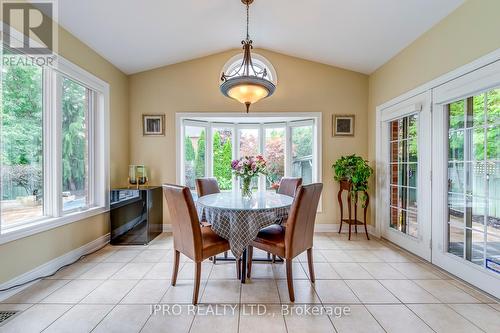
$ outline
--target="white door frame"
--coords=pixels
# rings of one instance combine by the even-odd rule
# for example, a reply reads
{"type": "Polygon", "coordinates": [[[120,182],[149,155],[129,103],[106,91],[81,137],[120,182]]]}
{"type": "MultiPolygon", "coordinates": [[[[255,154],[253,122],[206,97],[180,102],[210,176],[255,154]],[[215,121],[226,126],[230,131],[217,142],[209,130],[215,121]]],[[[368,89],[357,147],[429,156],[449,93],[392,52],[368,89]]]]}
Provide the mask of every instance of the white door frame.
{"type": "Polygon", "coordinates": [[[377,220],[380,227],[380,235],[392,242],[429,261],[431,260],[431,180],[430,176],[431,160],[431,96],[429,92],[425,92],[397,104],[381,110],[377,115],[377,159],[376,163],[377,169],[377,220]],[[390,175],[389,164],[390,153],[389,144],[389,125],[390,121],[413,114],[418,114],[418,137],[417,198],[417,207],[418,237],[413,237],[396,230],[390,227],[389,200],[390,175]]]}
{"type": "Polygon", "coordinates": [[[496,62],[433,89],[433,157],[432,166],[435,176],[432,194],[433,202],[436,208],[443,207],[442,209],[434,209],[432,214],[433,226],[433,263],[457,276],[497,297],[500,297],[500,275],[447,252],[447,209],[448,175],[448,154],[447,150],[448,142],[448,135],[446,111],[445,106],[450,103],[492,88],[500,86],[500,60],[496,62]]]}

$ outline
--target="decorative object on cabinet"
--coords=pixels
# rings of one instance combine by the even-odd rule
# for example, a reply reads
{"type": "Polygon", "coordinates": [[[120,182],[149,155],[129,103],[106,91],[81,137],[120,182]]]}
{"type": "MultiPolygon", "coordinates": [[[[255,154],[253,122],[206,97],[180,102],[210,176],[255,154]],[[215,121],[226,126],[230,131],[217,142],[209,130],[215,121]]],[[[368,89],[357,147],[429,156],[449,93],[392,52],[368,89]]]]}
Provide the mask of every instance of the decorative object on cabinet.
{"type": "Polygon", "coordinates": [[[129,165],[129,174],[128,181],[129,185],[133,185],[139,188],[139,186],[143,185],[147,185],[148,181],[147,170],[145,166],[143,165],[129,165]]]}

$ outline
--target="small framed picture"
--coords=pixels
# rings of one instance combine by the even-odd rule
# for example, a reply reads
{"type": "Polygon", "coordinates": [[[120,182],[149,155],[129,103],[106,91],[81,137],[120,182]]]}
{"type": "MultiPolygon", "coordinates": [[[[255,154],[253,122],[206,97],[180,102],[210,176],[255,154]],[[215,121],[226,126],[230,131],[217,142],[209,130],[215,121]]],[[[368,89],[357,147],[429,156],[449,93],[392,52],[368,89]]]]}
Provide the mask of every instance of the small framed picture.
{"type": "Polygon", "coordinates": [[[165,134],[165,115],[144,115],[142,116],[143,120],[143,135],[146,136],[164,136],[165,134]]]}
{"type": "Polygon", "coordinates": [[[355,116],[353,115],[333,115],[332,120],[332,131],[333,136],[354,136],[354,128],[355,116]]]}

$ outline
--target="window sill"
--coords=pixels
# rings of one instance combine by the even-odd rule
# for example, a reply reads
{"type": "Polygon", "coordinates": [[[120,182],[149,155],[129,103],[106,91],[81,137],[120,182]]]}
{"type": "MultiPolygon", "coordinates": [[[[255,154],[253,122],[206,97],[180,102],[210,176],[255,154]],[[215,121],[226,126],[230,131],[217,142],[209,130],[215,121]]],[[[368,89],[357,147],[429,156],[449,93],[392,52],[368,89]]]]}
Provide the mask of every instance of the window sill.
{"type": "Polygon", "coordinates": [[[0,236],[0,245],[46,231],[59,227],[104,213],[109,210],[104,207],[95,207],[84,211],[71,213],[62,217],[52,218],[48,218],[10,228],[1,232],[0,236]]]}

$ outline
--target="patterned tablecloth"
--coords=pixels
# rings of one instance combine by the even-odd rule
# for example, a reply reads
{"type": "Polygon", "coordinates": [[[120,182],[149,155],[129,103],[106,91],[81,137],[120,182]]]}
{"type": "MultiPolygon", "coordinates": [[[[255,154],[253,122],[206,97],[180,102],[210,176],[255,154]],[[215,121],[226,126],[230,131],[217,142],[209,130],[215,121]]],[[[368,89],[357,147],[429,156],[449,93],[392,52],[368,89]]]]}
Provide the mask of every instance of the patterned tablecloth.
{"type": "Polygon", "coordinates": [[[198,199],[196,206],[200,220],[205,220],[210,223],[215,233],[229,241],[230,247],[233,254],[236,258],[240,257],[244,250],[257,235],[259,230],[272,224],[279,223],[287,218],[288,214],[293,198],[271,192],[258,192],[250,199],[245,199],[237,192],[223,192],[205,196],[198,199]]]}

